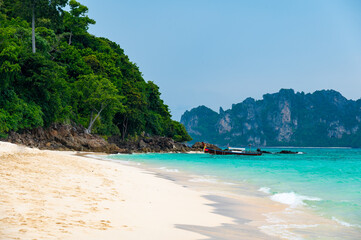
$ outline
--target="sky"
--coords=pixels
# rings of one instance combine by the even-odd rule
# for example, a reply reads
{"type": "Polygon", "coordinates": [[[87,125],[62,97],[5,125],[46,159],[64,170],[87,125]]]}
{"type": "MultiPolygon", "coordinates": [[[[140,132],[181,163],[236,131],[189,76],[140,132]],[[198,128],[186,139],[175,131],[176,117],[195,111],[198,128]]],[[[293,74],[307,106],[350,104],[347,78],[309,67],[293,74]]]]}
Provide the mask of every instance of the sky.
{"type": "Polygon", "coordinates": [[[88,15],[98,23],[89,27],[89,32],[97,36],[106,37],[120,45],[131,60],[138,65],[146,81],[152,81],[160,87],[161,97],[169,107],[175,120],[179,120],[184,112],[200,105],[205,105],[218,112],[220,106],[227,109],[249,97],[262,100],[263,94],[277,92],[282,88],[292,88],[296,91],[312,92],[323,89],[333,89],[342,93],[347,99],[361,99],[361,1],[355,0],[194,0],[78,0],[89,8],[88,15]]]}

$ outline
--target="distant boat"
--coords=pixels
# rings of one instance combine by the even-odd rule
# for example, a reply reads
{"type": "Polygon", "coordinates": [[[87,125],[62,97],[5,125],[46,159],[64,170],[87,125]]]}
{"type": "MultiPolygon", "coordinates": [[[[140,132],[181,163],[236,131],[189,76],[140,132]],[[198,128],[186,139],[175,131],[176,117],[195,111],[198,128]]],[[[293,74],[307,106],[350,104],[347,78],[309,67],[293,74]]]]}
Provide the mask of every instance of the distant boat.
{"type": "Polygon", "coordinates": [[[243,149],[231,148],[230,148],[223,150],[217,150],[206,147],[204,149],[205,154],[206,153],[208,153],[214,155],[241,155],[254,156],[258,156],[262,155],[262,152],[254,151],[247,151],[243,149]]]}

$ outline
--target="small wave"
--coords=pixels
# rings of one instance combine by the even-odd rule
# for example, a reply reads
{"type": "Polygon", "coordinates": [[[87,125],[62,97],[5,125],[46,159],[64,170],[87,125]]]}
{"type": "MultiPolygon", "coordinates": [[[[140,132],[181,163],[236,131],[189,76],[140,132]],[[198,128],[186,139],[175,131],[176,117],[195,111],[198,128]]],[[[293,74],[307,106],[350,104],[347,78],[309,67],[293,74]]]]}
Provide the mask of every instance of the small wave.
{"type": "Polygon", "coordinates": [[[308,225],[290,224],[289,225],[283,224],[273,224],[275,225],[260,226],[259,229],[264,232],[273,236],[280,236],[285,239],[294,240],[303,240],[303,238],[297,234],[290,231],[288,230],[291,229],[303,229],[316,227],[319,225],[317,224],[308,225]]]}
{"type": "Polygon", "coordinates": [[[313,201],[321,201],[322,199],[314,197],[311,197],[299,195],[293,192],[288,192],[290,193],[280,193],[270,196],[271,200],[279,202],[285,204],[290,205],[290,207],[295,207],[303,205],[305,205],[304,200],[313,201]]]}
{"type": "Polygon", "coordinates": [[[286,221],[280,218],[276,215],[273,213],[266,213],[261,215],[264,215],[266,217],[266,221],[269,223],[276,224],[285,223],[286,221]]]}
{"type": "Polygon", "coordinates": [[[179,172],[179,170],[177,169],[169,169],[165,167],[160,167],[159,169],[163,170],[167,172],[179,172]]]}
{"type": "Polygon", "coordinates": [[[212,176],[206,177],[208,176],[201,176],[199,177],[195,177],[189,180],[191,182],[198,182],[213,183],[217,183],[227,185],[234,186],[238,185],[238,184],[231,182],[223,182],[211,177],[212,176]]]}
{"type": "Polygon", "coordinates": [[[213,183],[217,183],[218,181],[217,179],[206,177],[195,177],[197,178],[193,178],[188,181],[193,182],[204,182],[213,183]]]}
{"type": "Polygon", "coordinates": [[[338,223],[342,225],[348,227],[350,227],[357,226],[340,220],[335,217],[332,217],[332,221],[333,220],[338,223]]]}
{"type": "Polygon", "coordinates": [[[223,184],[228,185],[234,185],[234,186],[238,184],[230,182],[223,182],[223,184]]]}
{"type": "Polygon", "coordinates": [[[262,187],[257,190],[259,191],[267,194],[271,194],[271,190],[270,192],[271,189],[268,187],[262,187]]]}

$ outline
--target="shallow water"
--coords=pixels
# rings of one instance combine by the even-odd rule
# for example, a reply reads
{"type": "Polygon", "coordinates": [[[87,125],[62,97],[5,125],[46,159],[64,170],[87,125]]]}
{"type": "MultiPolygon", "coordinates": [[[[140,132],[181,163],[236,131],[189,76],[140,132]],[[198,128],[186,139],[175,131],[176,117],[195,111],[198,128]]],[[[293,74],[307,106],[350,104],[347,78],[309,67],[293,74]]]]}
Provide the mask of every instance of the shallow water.
{"type": "MultiPolygon", "coordinates": [[[[361,149],[342,149],[308,148],[306,149],[289,149],[293,151],[301,151],[306,154],[287,155],[279,154],[275,155],[265,154],[261,156],[214,156],[206,154],[149,154],[115,155],[108,156],[114,160],[122,160],[157,168],[165,172],[184,172],[198,176],[189,180],[195,182],[220,182],[231,185],[248,184],[268,195],[271,200],[286,204],[293,208],[304,206],[310,209],[317,214],[329,219],[338,224],[348,227],[361,229],[361,149]]],[[[266,149],[274,152],[280,149],[266,149]]]]}

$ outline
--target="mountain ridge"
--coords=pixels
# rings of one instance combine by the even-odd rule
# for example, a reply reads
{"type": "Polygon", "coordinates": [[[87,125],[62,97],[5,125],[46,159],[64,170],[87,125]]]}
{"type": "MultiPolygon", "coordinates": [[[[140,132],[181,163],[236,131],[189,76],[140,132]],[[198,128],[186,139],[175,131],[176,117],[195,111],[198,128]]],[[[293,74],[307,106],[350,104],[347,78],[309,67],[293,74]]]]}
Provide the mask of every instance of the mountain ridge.
{"type": "Polygon", "coordinates": [[[225,146],[229,144],[236,145],[277,146],[328,147],[361,147],[361,99],[357,100],[348,100],[340,93],[334,90],[319,90],[312,93],[296,92],[292,89],[281,89],[278,93],[271,93],[264,94],[262,99],[256,100],[250,97],[239,103],[233,104],[231,108],[226,110],[220,109],[218,113],[204,106],[200,106],[184,113],[181,118],[181,122],[195,141],[206,141],[225,146]]]}

